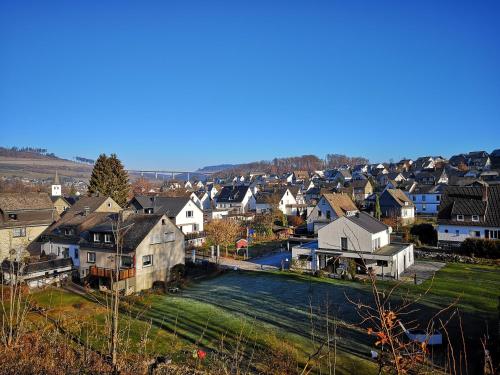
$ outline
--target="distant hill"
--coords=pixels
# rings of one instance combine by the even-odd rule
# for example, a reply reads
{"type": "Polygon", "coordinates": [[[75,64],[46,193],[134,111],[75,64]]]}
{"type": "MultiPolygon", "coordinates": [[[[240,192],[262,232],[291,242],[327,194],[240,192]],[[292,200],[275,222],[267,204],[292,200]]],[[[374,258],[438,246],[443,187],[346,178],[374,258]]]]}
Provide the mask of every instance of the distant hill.
{"type": "Polygon", "coordinates": [[[239,164],[222,164],[220,165],[210,166],[206,166],[202,168],[197,170],[196,172],[207,173],[213,173],[235,168],[239,166],[239,164]]]}
{"type": "Polygon", "coordinates": [[[79,179],[89,179],[92,170],[92,166],[88,164],[80,163],[58,157],[52,153],[48,153],[45,149],[29,147],[18,148],[14,147],[10,148],[0,147],[0,176],[25,178],[34,179],[44,179],[53,177],[57,171],[61,177],[67,177],[79,179]]]}

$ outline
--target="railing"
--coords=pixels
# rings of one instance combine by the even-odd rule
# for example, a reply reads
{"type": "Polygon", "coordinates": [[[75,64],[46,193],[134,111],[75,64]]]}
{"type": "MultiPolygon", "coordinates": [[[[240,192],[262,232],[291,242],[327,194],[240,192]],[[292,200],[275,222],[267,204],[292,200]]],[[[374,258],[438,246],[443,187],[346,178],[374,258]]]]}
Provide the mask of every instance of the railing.
{"type": "MultiPolygon", "coordinates": [[[[91,266],[89,269],[89,275],[91,276],[111,278],[111,277],[115,280],[116,276],[115,270],[104,268],[103,267],[91,266]]],[[[130,268],[128,269],[123,269],[119,270],[119,280],[122,280],[130,278],[135,277],[136,272],[135,268],[130,268]]]]}
{"type": "Polygon", "coordinates": [[[198,232],[193,232],[186,234],[185,235],[185,240],[191,240],[201,238],[205,238],[206,236],[206,232],[204,231],[200,231],[198,232]]]}

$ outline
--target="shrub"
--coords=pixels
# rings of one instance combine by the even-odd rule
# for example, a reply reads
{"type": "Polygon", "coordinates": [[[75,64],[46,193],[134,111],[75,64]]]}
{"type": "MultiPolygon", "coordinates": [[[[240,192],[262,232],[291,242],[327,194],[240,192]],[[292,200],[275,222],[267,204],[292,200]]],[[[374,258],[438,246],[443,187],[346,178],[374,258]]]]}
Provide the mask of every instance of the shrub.
{"type": "Polygon", "coordinates": [[[304,224],[304,220],[299,216],[289,216],[288,221],[289,225],[294,226],[292,227],[297,227],[303,224],[304,224]]]}
{"type": "Polygon", "coordinates": [[[483,239],[479,239],[467,238],[461,245],[457,252],[462,255],[493,259],[500,259],[500,240],[483,239]]]}
{"type": "Polygon", "coordinates": [[[424,223],[422,224],[418,224],[413,226],[410,232],[413,236],[417,236],[419,241],[424,244],[433,246],[437,246],[437,238],[438,240],[437,232],[431,224],[424,223]]]}

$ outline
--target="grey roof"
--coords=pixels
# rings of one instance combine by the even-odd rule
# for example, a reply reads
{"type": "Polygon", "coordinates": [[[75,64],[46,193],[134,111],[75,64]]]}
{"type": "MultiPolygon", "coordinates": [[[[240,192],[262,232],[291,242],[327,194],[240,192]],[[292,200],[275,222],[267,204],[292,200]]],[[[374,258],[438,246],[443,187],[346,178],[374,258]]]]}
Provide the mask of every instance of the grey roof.
{"type": "Polygon", "coordinates": [[[372,216],[365,212],[359,212],[354,215],[346,216],[347,219],[373,234],[381,232],[387,230],[388,226],[384,224],[372,216]]]}
{"type": "Polygon", "coordinates": [[[217,202],[228,203],[241,203],[247,193],[249,186],[245,186],[224,186],[220,192],[217,198],[217,202]]]}
{"type": "Polygon", "coordinates": [[[438,214],[438,222],[441,224],[451,224],[485,226],[500,227],[500,185],[494,185],[490,186],[471,186],[465,187],[451,186],[447,187],[441,201],[440,210],[438,214]],[[475,215],[479,215],[479,221],[475,222],[470,221],[460,222],[455,222],[456,215],[463,215],[468,216],[475,215]]]}
{"type": "Polygon", "coordinates": [[[190,200],[190,196],[181,197],[145,196],[135,196],[131,203],[135,200],[138,204],[138,205],[144,209],[153,209],[153,213],[158,214],[165,214],[171,218],[176,217],[179,213],[186,205],[190,200]]]}
{"type": "MultiPolygon", "coordinates": [[[[22,269],[21,272],[24,275],[37,272],[53,270],[60,268],[71,266],[73,265],[72,258],[60,258],[62,259],[57,259],[42,261],[35,262],[26,264],[22,269]]],[[[1,264],[2,271],[9,273],[13,271],[17,273],[20,267],[19,263],[15,261],[4,260],[1,264]]]]}

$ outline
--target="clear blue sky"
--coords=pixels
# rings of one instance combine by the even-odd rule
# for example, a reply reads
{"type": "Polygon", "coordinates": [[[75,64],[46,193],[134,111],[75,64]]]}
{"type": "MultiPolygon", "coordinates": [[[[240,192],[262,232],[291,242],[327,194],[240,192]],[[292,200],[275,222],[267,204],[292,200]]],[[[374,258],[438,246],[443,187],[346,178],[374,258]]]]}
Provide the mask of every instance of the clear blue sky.
{"type": "Polygon", "coordinates": [[[322,157],[328,152],[367,156],[372,162],[434,153],[448,156],[456,152],[500,148],[500,1],[419,0],[411,1],[354,1],[233,0],[221,1],[34,1],[0,1],[0,146],[43,146],[59,155],[95,158],[100,153],[116,152],[129,168],[195,168],[210,164],[241,162],[312,153],[322,157]]]}

